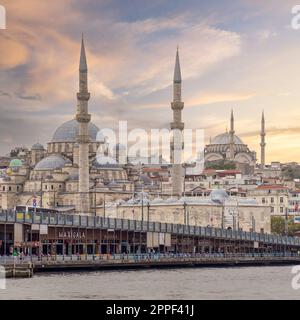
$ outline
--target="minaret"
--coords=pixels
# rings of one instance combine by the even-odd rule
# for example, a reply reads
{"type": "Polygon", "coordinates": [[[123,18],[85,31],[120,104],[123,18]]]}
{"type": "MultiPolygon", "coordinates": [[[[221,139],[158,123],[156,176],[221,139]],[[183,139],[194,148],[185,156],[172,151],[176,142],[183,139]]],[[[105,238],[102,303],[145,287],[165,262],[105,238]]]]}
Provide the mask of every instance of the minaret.
{"type": "Polygon", "coordinates": [[[262,113],[261,126],[261,134],[260,132],[261,140],[261,144],[260,142],[261,150],[261,167],[264,168],[265,166],[265,149],[266,145],[265,140],[266,133],[265,132],[265,123],[264,112],[262,113]]]}
{"type": "Polygon", "coordinates": [[[182,83],[179,56],[178,47],[177,49],[175,67],[174,73],[173,86],[173,102],[171,103],[171,107],[173,111],[173,121],[171,124],[172,136],[173,140],[171,146],[171,152],[172,174],[172,192],[173,196],[181,197],[182,193],[182,186],[183,182],[182,177],[183,170],[182,165],[182,161],[183,141],[182,132],[184,128],[184,124],[182,121],[181,113],[184,107],[184,104],[181,100],[182,83]]]}
{"type": "Polygon", "coordinates": [[[234,133],[235,135],[234,126],[234,117],[233,110],[231,110],[231,114],[230,129],[229,136],[230,134],[230,160],[233,161],[234,161],[234,133]]]}
{"type": "Polygon", "coordinates": [[[88,91],[88,72],[85,49],[83,37],[82,36],[81,53],[80,57],[79,76],[79,93],[77,94],[78,104],[77,110],[76,119],[79,124],[79,133],[77,137],[77,142],[79,146],[79,197],[78,201],[77,210],[80,214],[86,213],[84,214],[90,213],[89,181],[89,144],[90,140],[88,130],[88,126],[91,120],[91,116],[88,112],[88,102],[90,98],[90,94],[88,91]]]}

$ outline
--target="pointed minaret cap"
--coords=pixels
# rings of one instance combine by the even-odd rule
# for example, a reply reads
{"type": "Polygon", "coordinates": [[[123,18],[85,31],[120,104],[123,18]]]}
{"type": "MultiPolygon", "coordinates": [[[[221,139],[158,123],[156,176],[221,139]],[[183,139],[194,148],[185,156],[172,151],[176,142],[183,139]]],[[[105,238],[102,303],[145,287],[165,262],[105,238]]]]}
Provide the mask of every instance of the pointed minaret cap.
{"type": "Polygon", "coordinates": [[[264,134],[265,132],[265,122],[264,111],[262,112],[261,125],[261,133],[264,134]]]}
{"type": "Polygon", "coordinates": [[[179,50],[177,46],[176,60],[174,74],[174,83],[181,83],[182,79],[181,78],[181,72],[179,56],[179,50]]]}
{"type": "Polygon", "coordinates": [[[231,114],[230,129],[232,131],[234,131],[234,113],[232,108],[231,110],[231,114]]]}
{"type": "Polygon", "coordinates": [[[80,63],[79,70],[82,71],[86,71],[88,70],[87,66],[86,53],[85,51],[84,38],[82,34],[81,52],[80,57],[80,63]]]}

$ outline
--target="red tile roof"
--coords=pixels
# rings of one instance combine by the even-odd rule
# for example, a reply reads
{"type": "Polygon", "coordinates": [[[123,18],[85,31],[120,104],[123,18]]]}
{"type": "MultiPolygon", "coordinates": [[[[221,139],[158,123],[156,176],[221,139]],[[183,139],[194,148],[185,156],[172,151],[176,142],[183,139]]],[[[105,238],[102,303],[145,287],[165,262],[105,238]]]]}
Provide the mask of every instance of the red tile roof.
{"type": "Polygon", "coordinates": [[[283,185],[261,185],[257,187],[257,190],[288,190],[289,188],[283,185]]]}

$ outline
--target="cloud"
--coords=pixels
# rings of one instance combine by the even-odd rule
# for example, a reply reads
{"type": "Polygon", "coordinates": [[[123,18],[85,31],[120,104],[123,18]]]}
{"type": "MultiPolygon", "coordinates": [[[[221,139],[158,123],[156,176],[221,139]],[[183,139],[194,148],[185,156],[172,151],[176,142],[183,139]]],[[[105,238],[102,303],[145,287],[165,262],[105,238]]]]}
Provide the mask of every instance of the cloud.
{"type": "Polygon", "coordinates": [[[206,105],[218,103],[223,102],[236,102],[246,100],[248,100],[254,97],[255,95],[250,93],[246,93],[224,92],[204,92],[202,95],[201,93],[197,96],[193,97],[189,97],[186,101],[186,105],[189,106],[193,106],[206,105]]]}
{"type": "Polygon", "coordinates": [[[41,101],[41,96],[38,94],[30,96],[25,95],[21,94],[17,94],[16,96],[20,99],[25,100],[40,101],[41,101]]]}
{"type": "MultiPolygon", "coordinates": [[[[292,135],[300,135],[300,128],[298,127],[278,128],[277,128],[272,127],[267,129],[267,136],[272,137],[286,137],[287,135],[291,136],[292,135]]],[[[241,133],[240,136],[243,137],[251,138],[259,136],[260,132],[259,130],[255,130],[257,131],[252,131],[241,133]]]]}
{"type": "Polygon", "coordinates": [[[9,97],[10,99],[11,95],[9,92],[6,92],[0,91],[0,97],[9,97]]]}
{"type": "Polygon", "coordinates": [[[114,94],[114,92],[103,83],[101,82],[97,82],[97,80],[96,80],[92,82],[92,87],[91,85],[90,90],[95,98],[100,97],[106,98],[106,99],[110,100],[114,100],[118,99],[118,96],[114,94]]]}
{"type": "MultiPolygon", "coordinates": [[[[183,119],[188,127],[204,127],[207,135],[215,135],[224,131],[229,121],[229,111],[233,104],[237,111],[237,131],[252,148],[259,149],[257,130],[251,134],[251,128],[259,128],[261,110],[266,109],[268,115],[269,127],[268,137],[286,146],[291,144],[291,138],[298,142],[297,133],[285,130],[273,131],[279,118],[281,127],[296,128],[298,120],[299,49],[297,45],[297,33],[285,30],[283,26],[290,22],[290,0],[284,2],[275,0],[271,3],[252,0],[240,0],[231,5],[218,3],[205,4],[201,1],[178,2],[168,1],[136,1],[132,2],[97,0],[42,1],[38,0],[2,0],[8,11],[8,29],[0,32],[0,111],[7,116],[0,121],[0,135],[4,141],[0,148],[5,151],[17,144],[32,144],[41,129],[46,143],[60,123],[73,117],[76,109],[76,93],[78,89],[78,67],[81,31],[85,34],[89,71],[89,85],[91,96],[89,105],[93,120],[99,127],[116,127],[119,120],[127,119],[132,127],[168,127],[172,117],[170,102],[172,98],[172,79],[176,46],[179,45],[183,79],[183,93],[185,104],[183,119]]],[[[273,145],[274,156],[279,154],[273,145]]],[[[280,158],[289,157],[288,153],[280,158]]]]}
{"type": "Polygon", "coordinates": [[[29,58],[29,52],[27,48],[21,43],[17,41],[13,40],[12,36],[2,36],[4,35],[0,36],[0,50],[1,54],[0,59],[0,69],[4,70],[14,68],[18,66],[23,65],[27,63],[29,58]]]}

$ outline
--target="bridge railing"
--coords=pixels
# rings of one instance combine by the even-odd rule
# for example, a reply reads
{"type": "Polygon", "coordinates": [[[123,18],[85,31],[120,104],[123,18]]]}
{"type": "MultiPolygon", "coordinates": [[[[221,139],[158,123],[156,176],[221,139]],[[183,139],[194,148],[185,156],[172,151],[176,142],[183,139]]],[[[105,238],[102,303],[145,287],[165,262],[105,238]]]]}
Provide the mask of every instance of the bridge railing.
{"type": "Polygon", "coordinates": [[[0,222],[11,222],[42,224],[53,226],[60,226],[88,228],[114,229],[119,230],[138,231],[168,233],[176,234],[184,236],[185,235],[199,236],[203,237],[245,241],[252,241],[269,244],[274,244],[294,246],[300,247],[300,238],[294,237],[280,236],[261,233],[231,230],[209,227],[163,223],[158,222],[130,220],[124,219],[98,217],[83,215],[73,215],[58,213],[38,212],[34,213],[16,212],[13,210],[2,210],[0,213],[0,222]]]}
{"type": "Polygon", "coordinates": [[[287,252],[285,253],[244,253],[246,254],[238,253],[214,253],[192,254],[182,253],[178,254],[174,253],[158,253],[152,254],[153,253],[144,254],[112,254],[114,255],[106,254],[84,255],[57,255],[35,256],[21,256],[17,257],[7,256],[0,256],[0,265],[20,264],[31,263],[37,264],[41,263],[62,262],[89,262],[96,261],[124,262],[131,261],[135,262],[144,261],[166,261],[164,260],[185,261],[207,261],[211,260],[216,261],[220,260],[224,261],[233,259],[240,260],[278,260],[287,259],[300,261],[300,255],[287,252]]]}

